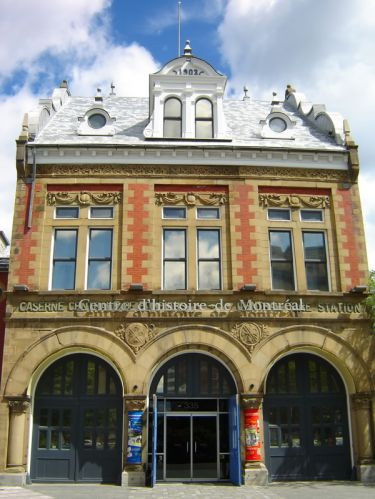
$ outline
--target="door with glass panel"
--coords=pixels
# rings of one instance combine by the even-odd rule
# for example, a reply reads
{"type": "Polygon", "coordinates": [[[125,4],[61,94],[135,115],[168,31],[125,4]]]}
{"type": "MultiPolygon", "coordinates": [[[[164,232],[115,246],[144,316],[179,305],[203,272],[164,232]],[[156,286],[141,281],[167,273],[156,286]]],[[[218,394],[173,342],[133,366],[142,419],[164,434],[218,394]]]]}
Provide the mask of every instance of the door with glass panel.
{"type": "Polygon", "coordinates": [[[271,370],[268,377],[264,402],[265,439],[268,469],[273,480],[308,480],[351,479],[351,462],[345,387],[341,379],[332,366],[319,357],[307,354],[294,354],[286,357],[277,363],[271,370]]]}
{"type": "Polygon", "coordinates": [[[190,415],[166,415],[166,441],[165,445],[166,463],[166,471],[165,478],[168,480],[218,480],[218,464],[217,415],[190,415]]]}
{"type": "Polygon", "coordinates": [[[121,473],[122,393],[120,380],[114,370],[102,360],[91,355],[75,354],[61,359],[48,368],[39,381],[36,391],[35,397],[31,471],[31,477],[33,481],[69,482],[73,481],[111,483],[119,482],[121,473]]]}
{"type": "Polygon", "coordinates": [[[150,391],[149,432],[149,465],[156,480],[229,480],[232,456],[231,439],[229,433],[229,400],[236,392],[235,384],[228,370],[220,362],[209,356],[196,353],[187,353],[172,358],[161,367],[152,381],[150,391]]]}

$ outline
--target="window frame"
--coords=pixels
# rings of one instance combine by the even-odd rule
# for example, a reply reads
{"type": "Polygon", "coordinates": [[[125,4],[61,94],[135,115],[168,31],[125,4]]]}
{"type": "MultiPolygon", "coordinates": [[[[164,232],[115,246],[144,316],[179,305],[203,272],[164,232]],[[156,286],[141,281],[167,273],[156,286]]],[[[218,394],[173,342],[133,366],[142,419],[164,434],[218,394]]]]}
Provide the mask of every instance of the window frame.
{"type": "Polygon", "coordinates": [[[113,220],[115,217],[115,208],[113,205],[110,205],[106,206],[90,206],[89,209],[89,214],[88,212],[89,217],[87,217],[91,220],[113,220]],[[93,207],[95,209],[111,209],[112,211],[112,216],[110,217],[98,217],[92,216],[92,211],[93,207]]]}
{"type": "Polygon", "coordinates": [[[113,255],[114,229],[113,227],[93,226],[89,226],[87,229],[87,240],[86,263],[85,289],[89,291],[107,291],[112,289],[112,281],[113,255]],[[91,234],[93,230],[98,231],[107,231],[111,233],[110,250],[110,258],[106,257],[100,257],[102,258],[94,257],[90,257],[91,238],[91,234]],[[90,266],[90,262],[106,262],[108,261],[110,262],[109,269],[109,286],[104,288],[93,287],[89,287],[90,266]]]}
{"type": "Polygon", "coordinates": [[[212,206],[200,206],[196,207],[196,220],[202,220],[206,221],[217,220],[221,220],[221,212],[220,207],[212,206]],[[199,210],[207,211],[210,210],[216,210],[218,214],[218,217],[214,218],[211,218],[199,217],[199,210]]]}
{"type": "Polygon", "coordinates": [[[212,100],[207,97],[202,96],[197,99],[195,103],[195,138],[201,140],[209,140],[214,138],[214,108],[212,100]],[[197,106],[200,101],[206,101],[210,103],[211,109],[211,116],[209,117],[197,117],[197,106]],[[211,133],[210,137],[198,137],[197,132],[197,123],[199,123],[200,122],[211,122],[211,133]]]}
{"type": "Polygon", "coordinates": [[[80,218],[80,207],[78,206],[55,206],[54,211],[54,219],[57,220],[76,220],[80,218]],[[58,209],[67,210],[76,209],[77,211],[77,216],[75,217],[71,217],[57,216],[57,210],[60,210],[58,209]]]}
{"type": "Polygon", "coordinates": [[[164,101],[163,110],[163,137],[169,139],[177,139],[182,138],[182,129],[183,119],[182,121],[183,113],[183,104],[180,98],[177,97],[172,95],[172,96],[167,97],[164,101]],[[175,100],[179,102],[180,106],[180,113],[179,117],[171,116],[166,115],[166,107],[167,103],[172,100],[175,100]],[[165,127],[167,121],[179,122],[180,126],[179,135],[174,136],[168,135],[166,133],[166,125],[165,127]]]}
{"type": "Polygon", "coordinates": [[[268,228],[269,252],[270,273],[271,281],[271,289],[274,291],[296,291],[296,287],[297,283],[296,274],[295,257],[294,244],[293,231],[290,229],[268,228]],[[282,233],[289,233],[290,246],[291,250],[291,260],[280,259],[276,259],[272,257],[271,233],[282,233]],[[278,288],[274,286],[273,271],[273,262],[290,262],[292,267],[292,273],[293,287],[289,289],[287,288],[278,288]]]}
{"type": "Polygon", "coordinates": [[[309,208],[305,209],[306,208],[302,208],[298,211],[300,211],[300,222],[305,223],[323,223],[325,222],[324,217],[324,210],[320,209],[309,208]],[[321,220],[313,220],[303,219],[302,217],[302,213],[307,211],[308,212],[312,212],[321,213],[321,220]]]}
{"type": "Polygon", "coordinates": [[[222,253],[221,232],[221,228],[217,227],[197,227],[196,230],[196,282],[197,290],[202,291],[218,291],[222,290],[222,283],[223,279],[222,270],[222,253]],[[202,232],[210,232],[208,231],[214,232],[213,231],[217,232],[218,236],[218,250],[219,256],[216,258],[208,258],[200,257],[199,248],[199,233],[202,232]],[[219,288],[202,288],[200,285],[200,272],[199,267],[201,262],[218,262],[219,278],[219,288]]]}
{"type": "Polygon", "coordinates": [[[162,220],[187,220],[187,208],[184,206],[163,206],[162,209],[162,220]],[[183,209],[185,214],[183,218],[177,217],[166,217],[164,213],[165,208],[166,209],[183,209]]]}
{"type": "Polygon", "coordinates": [[[277,208],[267,208],[267,220],[273,222],[291,222],[292,220],[291,208],[281,208],[275,207],[277,208]],[[274,211],[284,212],[288,212],[289,216],[289,218],[288,219],[278,218],[270,218],[269,213],[271,210],[274,211]]]}
{"type": "Polygon", "coordinates": [[[304,267],[306,283],[306,289],[310,292],[329,292],[331,289],[329,260],[328,245],[327,235],[326,230],[307,230],[302,228],[301,231],[302,244],[304,267]],[[306,233],[311,234],[321,234],[323,237],[324,248],[324,252],[325,260],[311,259],[306,259],[305,247],[305,243],[304,236],[306,233]],[[307,263],[314,264],[314,263],[319,264],[325,263],[325,268],[327,283],[327,289],[308,288],[308,274],[306,266],[307,263]]]}
{"type": "Polygon", "coordinates": [[[50,272],[49,285],[49,289],[53,291],[64,290],[72,291],[76,289],[77,268],[78,242],[79,232],[78,227],[53,227],[53,236],[52,240],[50,272]],[[75,232],[75,245],[74,258],[55,258],[56,238],[57,232],[66,232],[71,231],[75,232]],[[53,285],[55,273],[55,262],[74,262],[73,283],[73,287],[68,288],[54,287],[53,285]]]}
{"type": "Polygon", "coordinates": [[[166,227],[162,227],[162,289],[168,291],[184,291],[188,289],[188,228],[177,227],[171,226],[166,227]],[[165,253],[165,235],[166,231],[180,231],[184,233],[184,258],[166,258],[165,253]],[[184,262],[184,272],[185,288],[172,288],[166,287],[165,276],[166,276],[165,265],[166,262],[180,262],[184,262]]]}

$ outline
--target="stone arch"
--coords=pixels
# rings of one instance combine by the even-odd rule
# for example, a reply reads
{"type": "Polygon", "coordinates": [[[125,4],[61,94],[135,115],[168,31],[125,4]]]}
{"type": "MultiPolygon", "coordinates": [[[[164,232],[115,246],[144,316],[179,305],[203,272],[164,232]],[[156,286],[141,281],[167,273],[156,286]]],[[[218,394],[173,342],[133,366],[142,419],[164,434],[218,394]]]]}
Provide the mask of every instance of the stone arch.
{"type": "Polygon", "coordinates": [[[325,359],[333,365],[342,377],[349,393],[373,391],[373,385],[368,367],[352,346],[342,338],[328,329],[320,326],[308,325],[285,327],[265,339],[254,351],[252,359],[252,372],[254,377],[251,382],[259,391],[263,390],[264,383],[270,368],[283,356],[289,353],[301,351],[314,353],[325,359]]]}
{"type": "Polygon", "coordinates": [[[145,350],[140,355],[137,361],[138,382],[141,389],[142,393],[147,393],[149,388],[149,383],[156,371],[164,361],[179,353],[193,351],[210,354],[223,362],[234,378],[239,392],[246,391],[246,382],[243,378],[242,373],[250,361],[247,350],[232,339],[223,331],[216,327],[197,325],[179,326],[170,328],[164,331],[162,335],[156,337],[152,344],[145,350]]]}
{"type": "Polygon", "coordinates": [[[32,344],[20,357],[12,369],[6,382],[4,396],[9,397],[29,394],[34,380],[38,377],[45,368],[58,358],[69,353],[84,352],[96,354],[111,364],[117,372],[121,380],[125,393],[128,391],[128,373],[134,365],[134,355],[126,345],[118,338],[104,329],[90,326],[66,326],[55,330],[32,344]]]}

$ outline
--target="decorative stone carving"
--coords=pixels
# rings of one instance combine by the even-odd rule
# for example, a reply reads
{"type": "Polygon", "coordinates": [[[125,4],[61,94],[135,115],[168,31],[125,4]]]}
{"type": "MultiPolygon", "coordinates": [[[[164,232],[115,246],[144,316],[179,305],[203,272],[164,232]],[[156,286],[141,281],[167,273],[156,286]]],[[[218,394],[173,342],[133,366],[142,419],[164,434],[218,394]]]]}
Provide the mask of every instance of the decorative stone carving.
{"type": "Polygon", "coordinates": [[[31,402],[31,400],[27,398],[10,398],[12,399],[8,399],[8,404],[11,412],[15,414],[21,414],[25,413],[29,410],[31,402]]]}
{"type": "MultiPolygon", "coordinates": [[[[125,399],[125,407],[126,411],[144,411],[146,407],[146,398],[145,396],[129,398],[126,396],[125,399]]],[[[131,396],[127,396],[129,397],[133,397],[131,396]]]]}
{"type": "Polygon", "coordinates": [[[115,335],[121,339],[132,349],[134,353],[138,353],[138,352],[143,346],[154,338],[156,334],[155,327],[153,324],[131,323],[127,325],[121,324],[119,328],[115,331],[115,335]]]}
{"type": "Polygon", "coordinates": [[[371,405],[371,402],[372,398],[371,393],[365,392],[361,393],[357,393],[352,395],[351,397],[352,403],[354,410],[369,410],[371,405]]]}
{"type": "Polygon", "coordinates": [[[241,407],[244,409],[259,409],[263,401],[263,394],[242,394],[241,397],[241,407]]]}
{"type": "Polygon", "coordinates": [[[106,192],[96,193],[84,191],[78,193],[66,192],[47,192],[47,202],[49,205],[62,204],[67,205],[74,204],[78,204],[84,206],[93,204],[106,205],[118,204],[121,200],[121,193],[117,192],[106,192]]]}
{"type": "Polygon", "coordinates": [[[247,322],[243,323],[238,323],[232,328],[231,333],[240,343],[242,343],[251,355],[257,344],[259,344],[268,334],[266,328],[263,324],[259,324],[247,322]]]}
{"type": "Polygon", "coordinates": [[[303,207],[314,208],[325,208],[330,206],[330,200],[328,196],[314,196],[291,194],[284,195],[276,194],[259,194],[259,202],[261,206],[266,207],[286,207],[299,208],[303,207]]]}
{"type": "Polygon", "coordinates": [[[217,193],[209,193],[205,194],[192,192],[182,194],[169,192],[170,193],[155,193],[155,200],[157,205],[161,205],[165,204],[169,205],[184,204],[188,206],[196,206],[197,204],[210,206],[221,205],[225,204],[227,201],[227,197],[225,194],[217,193]]]}

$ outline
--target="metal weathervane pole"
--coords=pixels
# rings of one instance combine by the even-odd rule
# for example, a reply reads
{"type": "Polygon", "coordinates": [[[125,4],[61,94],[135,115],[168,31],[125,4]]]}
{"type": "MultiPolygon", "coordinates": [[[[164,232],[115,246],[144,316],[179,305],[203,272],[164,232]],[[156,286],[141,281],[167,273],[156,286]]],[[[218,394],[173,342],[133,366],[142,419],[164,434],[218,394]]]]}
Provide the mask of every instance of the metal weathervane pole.
{"type": "Polygon", "coordinates": [[[178,57],[180,57],[181,53],[180,47],[181,31],[181,1],[179,1],[178,4],[178,57]]]}

